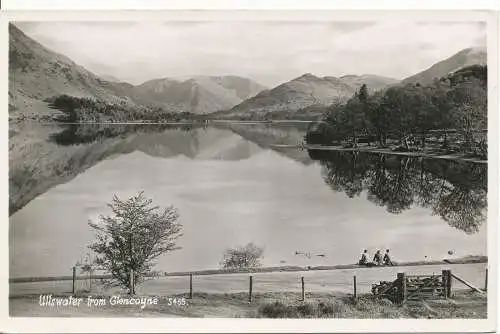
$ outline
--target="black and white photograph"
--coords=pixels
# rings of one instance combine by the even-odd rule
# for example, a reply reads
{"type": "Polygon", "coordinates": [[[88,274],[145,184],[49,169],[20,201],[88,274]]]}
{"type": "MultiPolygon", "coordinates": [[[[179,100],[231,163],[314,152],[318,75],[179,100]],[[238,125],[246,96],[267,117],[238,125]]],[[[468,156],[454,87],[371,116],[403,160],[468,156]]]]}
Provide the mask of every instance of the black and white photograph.
{"type": "Polygon", "coordinates": [[[488,152],[498,151],[488,132],[489,106],[498,61],[492,41],[489,12],[452,15],[444,11],[427,17],[407,11],[389,14],[382,12],[336,14],[316,20],[313,15],[233,15],[229,10],[222,19],[208,15],[155,15],[153,20],[130,15],[124,19],[55,14],[37,21],[35,16],[12,16],[8,23],[8,311],[10,317],[175,318],[334,319],[491,319],[492,289],[496,291],[496,264],[491,261],[491,233],[497,231],[488,209],[488,152]]]}

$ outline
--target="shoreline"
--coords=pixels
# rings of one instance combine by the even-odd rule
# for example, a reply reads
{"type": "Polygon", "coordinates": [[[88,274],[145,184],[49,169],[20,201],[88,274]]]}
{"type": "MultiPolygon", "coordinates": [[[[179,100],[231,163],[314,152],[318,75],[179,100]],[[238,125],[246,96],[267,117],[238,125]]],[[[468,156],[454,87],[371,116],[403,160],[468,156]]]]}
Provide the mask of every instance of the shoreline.
{"type": "MultiPolygon", "coordinates": [[[[235,270],[213,269],[194,271],[168,272],[163,272],[157,275],[149,277],[179,277],[193,275],[193,276],[234,274],[251,273],[287,272],[313,271],[328,270],[339,270],[363,268],[372,269],[388,267],[387,266],[377,267],[368,267],[355,264],[343,264],[339,265],[319,266],[302,267],[300,266],[282,266],[264,267],[251,270],[235,270]]],[[[467,256],[462,258],[452,259],[444,259],[440,261],[416,261],[400,262],[391,267],[426,266],[450,264],[488,263],[488,256],[467,256]]],[[[71,276],[47,276],[43,277],[21,277],[9,278],[9,284],[14,283],[45,282],[54,281],[69,281],[74,278],[71,276]]],[[[112,275],[93,275],[92,279],[109,279],[112,275]]],[[[89,278],[87,275],[83,276],[76,276],[76,280],[85,280],[89,278]]]]}
{"type": "Polygon", "coordinates": [[[438,159],[470,162],[474,163],[487,164],[489,160],[484,160],[477,158],[469,158],[458,155],[444,154],[436,153],[434,154],[422,152],[404,152],[392,151],[389,149],[367,148],[346,148],[339,146],[332,146],[310,145],[307,144],[303,145],[287,145],[271,144],[270,146],[278,148],[301,148],[313,151],[327,151],[350,152],[358,152],[371,153],[391,155],[396,155],[412,157],[421,157],[425,158],[438,159]]]}

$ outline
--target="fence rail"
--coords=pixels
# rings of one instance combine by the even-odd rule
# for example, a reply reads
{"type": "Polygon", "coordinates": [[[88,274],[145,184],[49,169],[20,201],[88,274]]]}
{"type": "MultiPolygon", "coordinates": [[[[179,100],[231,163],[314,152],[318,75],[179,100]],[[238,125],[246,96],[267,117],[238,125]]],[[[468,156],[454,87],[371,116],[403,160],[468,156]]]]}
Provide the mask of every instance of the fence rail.
{"type": "MultiPolygon", "coordinates": [[[[445,270],[438,274],[431,274],[427,273],[415,274],[398,273],[396,280],[390,280],[390,276],[395,275],[395,268],[386,267],[381,269],[365,268],[358,270],[354,270],[302,272],[297,275],[289,272],[257,273],[248,273],[248,275],[198,275],[190,273],[176,277],[170,276],[153,276],[157,279],[149,279],[139,286],[138,294],[175,295],[183,294],[187,297],[192,298],[198,293],[247,293],[250,303],[255,294],[278,292],[293,292],[302,300],[314,293],[330,293],[334,292],[349,293],[355,300],[361,294],[372,292],[376,295],[388,297],[399,303],[409,299],[420,298],[447,298],[452,295],[452,280],[467,287],[484,294],[487,288],[487,277],[478,276],[476,272],[473,277],[467,276],[467,281],[463,277],[461,267],[456,268],[457,272],[452,275],[450,271],[445,270]],[[379,278],[387,280],[374,292],[373,287],[379,278]],[[484,289],[477,288],[484,283],[484,289]]],[[[76,276],[76,267],[70,276],[59,277],[49,280],[45,277],[40,279],[17,280],[16,284],[10,284],[10,290],[11,296],[53,293],[51,294],[110,293],[123,293],[127,291],[108,287],[100,280],[112,278],[108,275],[76,276]]],[[[414,270],[422,270],[422,268],[415,268],[414,270]]]]}

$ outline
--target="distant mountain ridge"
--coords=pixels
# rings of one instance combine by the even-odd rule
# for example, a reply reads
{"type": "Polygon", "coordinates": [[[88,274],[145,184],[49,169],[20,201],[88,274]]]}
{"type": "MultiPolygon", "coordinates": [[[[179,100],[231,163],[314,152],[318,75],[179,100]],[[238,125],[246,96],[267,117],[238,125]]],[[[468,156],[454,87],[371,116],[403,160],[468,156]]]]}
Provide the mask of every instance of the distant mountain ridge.
{"type": "Polygon", "coordinates": [[[378,90],[390,85],[398,82],[398,80],[374,75],[365,75],[361,76],[349,75],[338,78],[332,76],[318,77],[310,73],[306,73],[301,76],[280,85],[272,89],[263,91],[251,98],[234,107],[226,113],[232,116],[246,117],[261,116],[267,113],[280,112],[292,112],[315,105],[316,106],[320,105],[327,106],[335,102],[345,100],[352,96],[363,84],[367,84],[370,90],[378,90]]]}
{"type": "Polygon", "coordinates": [[[414,84],[418,83],[422,85],[427,85],[432,83],[435,78],[440,78],[445,76],[462,68],[472,65],[487,65],[487,55],[486,48],[480,47],[470,47],[462,50],[452,56],[437,63],[425,70],[402,80],[401,84],[414,84]]]}
{"type": "Polygon", "coordinates": [[[400,81],[392,78],[368,74],[320,77],[307,73],[273,88],[269,89],[250,79],[236,76],[207,76],[171,77],[150,80],[138,85],[133,85],[105,75],[101,77],[80,66],[67,57],[50,50],[26,35],[14,25],[9,24],[9,117],[14,118],[37,118],[41,116],[49,116],[55,112],[43,101],[48,97],[65,94],[77,97],[91,97],[111,103],[125,103],[133,106],[138,105],[157,106],[174,113],[188,112],[196,114],[212,114],[218,118],[261,118],[299,115],[305,119],[311,114],[320,115],[322,106],[326,107],[336,102],[346,101],[365,83],[370,91],[380,90],[393,85],[419,83],[423,85],[430,84],[433,80],[447,75],[469,65],[486,65],[486,48],[467,48],[419,73],[400,81]]]}
{"type": "Polygon", "coordinates": [[[308,73],[276,87],[270,90],[266,90],[234,107],[221,115],[223,117],[247,118],[252,119],[283,117],[314,118],[319,118],[322,114],[322,106],[326,107],[336,102],[346,101],[365,83],[370,91],[377,91],[394,85],[419,84],[425,85],[432,84],[435,78],[440,78],[470,65],[486,65],[486,48],[477,47],[464,49],[452,56],[437,63],[425,70],[401,81],[391,78],[369,74],[359,75],[345,75],[338,78],[330,76],[318,77],[308,73]]]}
{"type": "Polygon", "coordinates": [[[9,24],[9,116],[13,118],[37,118],[41,116],[49,116],[54,113],[43,100],[52,96],[65,94],[77,97],[88,97],[103,100],[109,103],[120,103],[158,106],[172,112],[189,112],[199,114],[209,113],[224,109],[228,109],[263,90],[265,87],[249,79],[235,76],[226,76],[212,77],[196,76],[189,80],[181,81],[168,78],[151,80],[137,86],[106,76],[106,80],[75,63],[67,57],[49,49],[29,37],[14,25],[9,24]]]}
{"type": "Polygon", "coordinates": [[[339,79],[348,84],[354,87],[358,90],[365,83],[370,91],[376,91],[397,83],[401,81],[400,80],[388,77],[376,75],[366,74],[361,75],[345,75],[340,77],[339,79]]]}
{"type": "Polygon", "coordinates": [[[205,114],[221,110],[228,109],[255,95],[264,89],[265,87],[249,79],[236,76],[194,76],[186,80],[172,78],[156,79],[150,80],[135,87],[135,98],[145,103],[149,102],[163,107],[169,110],[181,109],[197,114],[205,114]]]}

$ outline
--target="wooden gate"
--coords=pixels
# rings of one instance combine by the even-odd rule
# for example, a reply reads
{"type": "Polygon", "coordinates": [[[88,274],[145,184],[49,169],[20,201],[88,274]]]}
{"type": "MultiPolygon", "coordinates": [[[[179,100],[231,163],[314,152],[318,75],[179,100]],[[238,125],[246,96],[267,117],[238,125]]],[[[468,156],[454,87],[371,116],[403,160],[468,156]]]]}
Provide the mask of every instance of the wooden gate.
{"type": "Polygon", "coordinates": [[[425,275],[407,275],[404,273],[398,273],[396,280],[391,282],[380,282],[380,284],[372,286],[372,293],[379,297],[386,298],[396,303],[402,304],[409,299],[419,299],[442,298],[446,298],[451,297],[451,289],[452,275],[450,270],[443,270],[441,274],[425,275]]]}

